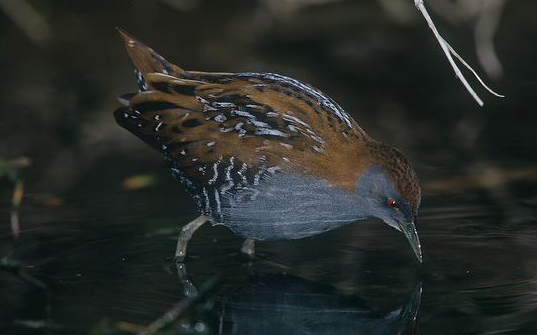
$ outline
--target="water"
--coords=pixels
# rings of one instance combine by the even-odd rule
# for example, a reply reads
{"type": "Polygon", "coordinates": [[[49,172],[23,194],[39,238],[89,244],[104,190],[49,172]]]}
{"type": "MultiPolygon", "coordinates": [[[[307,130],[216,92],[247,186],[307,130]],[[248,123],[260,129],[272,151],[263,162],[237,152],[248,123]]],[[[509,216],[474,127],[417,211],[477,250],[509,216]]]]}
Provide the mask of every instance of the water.
{"type": "MultiPolygon", "coordinates": [[[[532,194],[523,190],[512,195],[523,221],[502,219],[502,208],[487,202],[482,190],[455,195],[435,194],[424,199],[419,221],[419,233],[423,244],[425,263],[419,267],[403,236],[379,221],[363,222],[304,240],[257,243],[258,258],[251,262],[238,255],[241,240],[223,227],[203,226],[190,242],[186,275],[195,288],[216,277],[218,282],[208,295],[185,314],[180,329],[196,327],[226,334],[344,334],[349,333],[395,334],[401,332],[435,334],[531,334],[537,327],[537,275],[535,257],[537,250],[537,227],[523,219],[536,214],[533,205],[526,202],[532,194]]],[[[0,326],[6,333],[29,334],[49,333],[84,334],[91,330],[130,325],[146,325],[158,318],[184,297],[184,285],[171,258],[179,226],[196,216],[190,201],[180,193],[155,196],[159,188],[175,187],[158,184],[152,188],[135,191],[91,192],[64,199],[65,205],[55,208],[26,205],[20,220],[32,228],[24,231],[16,241],[4,230],[0,243],[10,259],[18,263],[23,276],[6,271],[0,272],[0,295],[3,301],[0,326]]]]}
{"type": "MultiPolygon", "coordinates": [[[[200,333],[249,335],[268,334],[537,334],[537,227],[535,103],[537,50],[529,37],[537,33],[534,17],[537,2],[508,2],[496,36],[497,50],[505,66],[505,79],[492,84],[508,96],[504,101],[488,97],[484,109],[477,108],[450,71],[425,25],[395,22],[375,2],[339,1],[294,12],[275,7],[269,16],[265,1],[240,0],[227,2],[199,1],[199,5],[167,1],[117,3],[108,1],[33,3],[49,25],[49,42],[37,43],[0,8],[0,71],[4,85],[0,91],[0,161],[26,156],[32,165],[19,171],[26,187],[20,213],[21,234],[14,239],[9,224],[13,184],[0,178],[0,334],[128,334],[142,329],[185,301],[185,294],[200,288],[203,293],[165,331],[180,334],[200,333]],[[177,63],[191,69],[223,71],[265,71],[286,74],[311,83],[332,95],[372,136],[401,148],[415,165],[424,192],[417,225],[425,260],[420,267],[403,235],[378,221],[362,222],[307,239],[258,243],[256,259],[248,260],[238,254],[242,240],[223,227],[203,226],[190,241],[186,269],[179,271],[171,259],[180,227],[198,216],[193,203],[165,169],[160,156],[115,124],[112,115],[116,96],[134,88],[132,68],[113,27],[121,26],[177,63]]],[[[471,27],[443,23],[440,28],[460,53],[475,64],[471,27]]]]}

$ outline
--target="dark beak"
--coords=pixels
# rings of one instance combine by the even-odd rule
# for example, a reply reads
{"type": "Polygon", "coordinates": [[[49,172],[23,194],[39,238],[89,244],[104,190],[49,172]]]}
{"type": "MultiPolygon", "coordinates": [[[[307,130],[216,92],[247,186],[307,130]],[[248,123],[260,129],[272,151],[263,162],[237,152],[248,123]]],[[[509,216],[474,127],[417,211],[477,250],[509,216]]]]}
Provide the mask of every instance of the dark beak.
{"type": "Polygon", "coordinates": [[[423,261],[421,246],[416,228],[413,220],[409,222],[399,222],[399,226],[401,230],[409,242],[419,262],[422,263],[423,261]]]}

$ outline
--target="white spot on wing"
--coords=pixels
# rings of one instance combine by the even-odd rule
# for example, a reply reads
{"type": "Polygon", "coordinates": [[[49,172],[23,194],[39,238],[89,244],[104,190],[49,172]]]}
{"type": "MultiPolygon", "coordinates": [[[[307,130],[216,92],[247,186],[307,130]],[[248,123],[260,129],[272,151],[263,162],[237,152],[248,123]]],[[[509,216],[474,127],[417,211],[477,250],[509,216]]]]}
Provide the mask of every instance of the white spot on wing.
{"type": "Polygon", "coordinates": [[[278,136],[286,138],[290,136],[289,135],[278,130],[274,129],[264,128],[260,128],[262,129],[257,129],[255,132],[255,134],[260,135],[271,135],[278,136]]]}
{"type": "Polygon", "coordinates": [[[196,96],[197,101],[201,103],[207,104],[210,102],[205,99],[199,96],[196,96]]]}
{"type": "Polygon", "coordinates": [[[236,106],[235,104],[228,102],[215,102],[211,103],[211,106],[215,108],[235,108],[236,106]]]}
{"type": "Polygon", "coordinates": [[[317,146],[312,146],[312,148],[316,151],[320,153],[324,152],[325,151],[321,148],[317,146]]]}
{"type": "Polygon", "coordinates": [[[287,149],[291,150],[292,148],[293,150],[293,146],[287,143],[281,142],[279,142],[279,144],[287,149]]]}
{"type": "Polygon", "coordinates": [[[261,167],[259,171],[254,175],[254,183],[252,183],[256,186],[259,185],[259,182],[261,178],[262,174],[266,173],[265,172],[265,168],[263,167],[261,167]]]}
{"type": "Polygon", "coordinates": [[[300,119],[291,115],[287,114],[284,114],[283,117],[286,121],[292,121],[304,126],[307,128],[310,128],[309,124],[308,124],[300,119]]]}
{"type": "Polygon", "coordinates": [[[309,128],[305,130],[311,135],[309,136],[318,142],[322,144],[324,144],[324,140],[314,132],[310,129],[309,128]]]}
{"type": "Polygon", "coordinates": [[[274,174],[276,171],[281,170],[281,168],[277,166],[275,166],[267,168],[267,172],[272,173],[270,174],[274,174]]]}
{"type": "Polygon", "coordinates": [[[325,107],[331,111],[334,115],[346,123],[349,128],[352,128],[352,124],[350,116],[340,107],[335,105],[327,96],[318,90],[312,87],[292,78],[276,74],[270,73],[263,74],[259,73],[243,73],[242,76],[249,76],[261,78],[265,78],[273,81],[282,83],[291,84],[296,89],[301,90],[312,96],[321,106],[325,107]]]}
{"type": "Polygon", "coordinates": [[[218,167],[219,161],[213,164],[213,175],[211,179],[208,182],[209,185],[213,184],[217,179],[218,177],[218,167]]]}
{"type": "Polygon", "coordinates": [[[232,155],[230,158],[230,164],[226,169],[225,174],[226,172],[226,178],[227,184],[221,188],[220,192],[223,194],[234,186],[234,184],[233,180],[231,176],[231,170],[233,169],[234,165],[234,159],[235,159],[232,155]]]}
{"type": "Polygon", "coordinates": [[[210,213],[210,203],[207,191],[205,187],[203,187],[203,194],[205,198],[205,209],[207,213],[210,213]]]}
{"type": "Polygon", "coordinates": [[[215,189],[214,191],[214,195],[216,204],[216,210],[219,215],[221,214],[221,209],[220,196],[218,192],[219,191],[215,189]]]}
{"type": "Polygon", "coordinates": [[[219,122],[223,122],[227,120],[227,118],[222,114],[220,114],[214,117],[215,122],[216,121],[219,122]]]}
{"type": "Polygon", "coordinates": [[[239,177],[240,175],[244,183],[248,183],[247,182],[246,176],[242,173],[246,172],[247,168],[247,167],[246,163],[243,163],[241,169],[238,171],[239,177]]]}
{"type": "Polygon", "coordinates": [[[218,109],[210,106],[211,105],[205,104],[204,103],[203,109],[204,107],[203,111],[204,113],[210,111],[214,111],[218,109]]]}

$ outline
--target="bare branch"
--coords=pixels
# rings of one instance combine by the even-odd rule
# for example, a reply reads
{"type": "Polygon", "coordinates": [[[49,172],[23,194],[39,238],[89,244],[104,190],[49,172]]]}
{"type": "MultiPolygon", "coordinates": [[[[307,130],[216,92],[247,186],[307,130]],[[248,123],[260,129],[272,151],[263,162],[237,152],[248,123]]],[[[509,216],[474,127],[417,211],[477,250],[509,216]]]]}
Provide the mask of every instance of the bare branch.
{"type": "Polygon", "coordinates": [[[502,98],[506,95],[502,95],[496,92],[486,85],[473,68],[451,47],[451,45],[444,40],[450,51],[468,70],[472,72],[472,73],[484,88],[492,94],[496,96],[502,98]]]}
{"type": "Polygon", "coordinates": [[[415,4],[417,8],[422,14],[429,26],[447,58],[455,73],[466,89],[480,106],[485,105],[481,99],[470,85],[464,76],[455,62],[452,56],[453,55],[466,67],[475,75],[478,80],[488,91],[497,96],[502,97],[504,96],[498,94],[493,91],[487,86],[484,83],[474,70],[466,63],[444,39],[439,33],[437,29],[424,4],[424,0],[414,0],[415,4]]]}

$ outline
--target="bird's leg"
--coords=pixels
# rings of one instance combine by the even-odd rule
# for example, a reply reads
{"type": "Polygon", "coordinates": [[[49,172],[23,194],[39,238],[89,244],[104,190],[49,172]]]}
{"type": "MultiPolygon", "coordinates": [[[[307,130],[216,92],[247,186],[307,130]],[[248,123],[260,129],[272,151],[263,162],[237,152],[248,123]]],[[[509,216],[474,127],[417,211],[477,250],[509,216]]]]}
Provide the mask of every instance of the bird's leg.
{"type": "Polygon", "coordinates": [[[200,214],[200,216],[187,224],[187,225],[183,226],[180,233],[177,241],[177,245],[175,255],[175,260],[181,262],[186,258],[186,253],[187,245],[190,239],[196,230],[209,220],[206,216],[200,214]]]}
{"type": "Polygon", "coordinates": [[[198,290],[190,280],[187,273],[185,264],[181,262],[177,262],[176,265],[177,272],[178,276],[182,283],[183,287],[183,291],[185,296],[190,298],[194,297],[198,294],[198,290]]]}
{"type": "Polygon", "coordinates": [[[249,257],[253,257],[255,254],[255,240],[249,238],[245,240],[241,248],[241,252],[249,257]]]}

